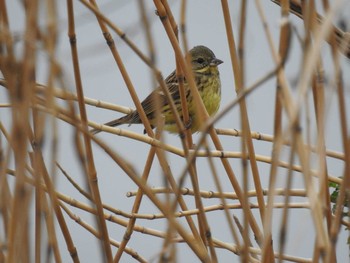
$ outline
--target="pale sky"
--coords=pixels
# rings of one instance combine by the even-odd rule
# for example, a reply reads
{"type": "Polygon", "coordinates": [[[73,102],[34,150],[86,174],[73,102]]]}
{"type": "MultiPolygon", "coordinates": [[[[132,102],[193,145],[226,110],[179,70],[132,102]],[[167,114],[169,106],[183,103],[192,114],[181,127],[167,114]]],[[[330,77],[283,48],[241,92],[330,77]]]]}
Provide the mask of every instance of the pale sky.
{"type": "MultiPolygon", "coordinates": [[[[74,1],[76,16],[76,30],[81,72],[85,96],[127,107],[135,108],[114,60],[102,36],[95,18],[79,1],[74,1]]],[[[236,97],[227,39],[220,1],[204,0],[189,0],[187,12],[187,33],[189,47],[204,45],[212,49],[216,57],[224,61],[220,68],[222,87],[222,108],[236,97]]],[[[127,198],[125,194],[138,188],[102,150],[94,146],[95,163],[103,202],[126,212],[130,212],[135,198],[127,198]]],[[[246,86],[250,85],[274,67],[269,48],[254,1],[249,1],[248,6],[245,54],[246,62],[246,86]]],[[[147,55],[147,46],[136,1],[111,1],[104,0],[98,2],[102,12],[127,34],[130,39],[147,55]]],[[[311,258],[316,237],[310,211],[306,209],[292,209],[290,213],[285,254],[301,257],[311,258]]],[[[276,81],[272,78],[247,98],[248,112],[251,130],[272,135],[276,81]]],[[[342,151],[340,137],[337,98],[334,89],[328,43],[322,49],[327,80],[326,145],[328,149],[342,151]]],[[[153,89],[151,76],[151,72],[147,67],[118,36],[113,33],[113,37],[134,86],[141,100],[153,89]]],[[[152,24],[151,30],[156,48],[156,63],[164,78],[176,68],[171,45],[159,19],[155,14],[155,8],[152,1],[146,1],[148,15],[152,24]]],[[[138,173],[142,173],[150,146],[127,138],[101,132],[98,137],[104,140],[114,150],[132,164],[138,173]]],[[[58,160],[61,166],[79,183],[84,186],[83,174],[74,146],[73,128],[60,121],[59,126],[60,130],[58,160]]],[[[101,262],[100,248],[95,237],[66,216],[66,220],[78,251],[81,262],[101,262]]],[[[57,58],[63,69],[65,81],[70,90],[74,91],[74,78],[67,33],[66,10],[65,1],[59,3],[58,14],[60,21],[60,28],[57,58]]],[[[157,262],[163,240],[135,231],[128,245],[149,261],[157,262]]],[[[292,40],[291,52],[286,67],[286,75],[293,92],[299,79],[302,60],[299,43],[294,32],[292,40]]],[[[222,210],[207,213],[213,237],[232,244],[233,238],[228,234],[228,226],[222,210]]],[[[278,47],[280,16],[280,8],[270,1],[264,0],[262,4],[276,47],[278,47]]],[[[197,158],[197,165],[200,188],[206,191],[217,191],[205,158],[197,158]]],[[[115,112],[88,106],[88,118],[96,122],[103,123],[123,115],[115,112]]],[[[216,128],[240,129],[239,107],[235,107],[221,120],[217,123],[216,128]]],[[[58,171],[57,176],[58,191],[89,204],[67,181],[58,171]]],[[[338,262],[347,262],[349,251],[346,243],[347,235],[343,229],[338,241],[337,250],[338,262]]],[[[156,159],[150,174],[149,186],[159,187],[163,185],[162,172],[156,159]]],[[[175,178],[178,178],[185,164],[184,160],[173,154],[166,154],[175,178]]],[[[219,136],[226,151],[240,151],[241,143],[239,137],[219,136]]],[[[342,56],[346,99],[347,105],[350,105],[350,62],[342,56]]],[[[186,245],[178,244],[178,262],[199,262],[191,251],[186,245]]],[[[238,43],[239,5],[240,1],[229,1],[234,33],[238,43]]],[[[278,252],[278,241],[282,210],[275,209],[273,215],[273,228],[274,248],[278,252]]],[[[47,59],[45,52],[39,52],[37,81],[45,84],[47,59]]],[[[162,231],[166,230],[167,225],[164,220],[137,220],[137,224],[162,231]]],[[[215,159],[215,163],[224,191],[232,191],[232,187],[219,160],[215,159]]],[[[107,222],[110,238],[121,241],[126,228],[107,222]]],[[[271,156],[271,143],[260,141],[254,141],[256,154],[271,156]]],[[[238,257],[226,250],[216,249],[219,262],[239,262],[238,257]]],[[[264,190],[268,186],[270,169],[270,165],[259,162],[259,170],[264,190]]],[[[328,167],[329,173],[335,176],[342,176],[343,164],[339,161],[329,159],[328,167]]],[[[140,213],[159,213],[158,209],[145,197],[141,206],[140,213]]],[[[23,15],[10,17],[13,31],[20,33],[23,29],[23,15]]],[[[57,229],[63,262],[71,261],[58,227],[57,229]]],[[[291,14],[291,22],[297,33],[303,36],[303,21],[291,14]]],[[[345,15],[350,13],[350,5],[348,1],[344,1],[338,17],[344,17],[349,28],[350,20],[345,15]]],[[[278,172],[277,187],[282,187],[286,184],[287,170],[280,168],[278,172]]],[[[180,138],[175,135],[165,134],[165,142],[181,148],[180,138]]],[[[237,159],[230,159],[231,164],[241,184],[241,161],[237,159]]],[[[72,211],[89,223],[94,225],[94,220],[90,215],[70,206],[72,211]]],[[[303,178],[300,173],[294,172],[293,188],[304,188],[303,178]]],[[[11,13],[23,11],[17,1],[6,1],[11,13]]],[[[176,20],[180,18],[179,8],[180,1],[169,1],[176,20]]],[[[143,125],[124,126],[120,128],[143,134],[143,125]]],[[[0,109],[0,118],[5,123],[9,123],[8,111],[0,109]]],[[[222,203],[217,199],[202,199],[205,206],[222,203]]],[[[51,137],[48,135],[45,150],[49,161],[51,137]]],[[[124,253],[121,262],[134,262],[133,258],[124,253]]],[[[196,208],[191,197],[184,197],[190,208],[196,208]]],[[[311,128],[311,141],[315,144],[315,127],[313,122],[311,128]]],[[[288,160],[289,148],[285,147],[281,159],[288,160]]],[[[310,94],[308,107],[313,115],[312,94],[310,94]]],[[[241,219],[241,210],[229,211],[241,219]]],[[[292,198],[296,202],[306,202],[306,198],[292,198]]],[[[1,103],[5,97],[4,89],[0,89],[1,103]]],[[[311,162],[311,167],[317,167],[317,158],[311,162]]],[[[186,180],[185,186],[192,188],[190,180],[186,180]]],[[[261,223],[257,210],[252,212],[261,223]]],[[[196,133],[193,137],[195,142],[200,138],[196,133]]],[[[283,202],[283,198],[276,198],[276,202],[283,202]]],[[[256,199],[252,197],[251,202],[255,203],[256,199]]],[[[350,115],[348,106],[346,114],[350,115]]]]}

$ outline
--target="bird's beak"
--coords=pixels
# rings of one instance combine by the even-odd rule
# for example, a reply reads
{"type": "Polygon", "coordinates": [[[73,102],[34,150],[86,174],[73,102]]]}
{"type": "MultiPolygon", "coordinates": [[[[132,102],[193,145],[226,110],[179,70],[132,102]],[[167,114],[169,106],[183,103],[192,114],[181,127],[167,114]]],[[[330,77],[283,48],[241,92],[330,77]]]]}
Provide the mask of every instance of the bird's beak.
{"type": "Polygon", "coordinates": [[[210,62],[210,66],[217,66],[223,63],[223,61],[219,59],[215,58],[210,62]]]}

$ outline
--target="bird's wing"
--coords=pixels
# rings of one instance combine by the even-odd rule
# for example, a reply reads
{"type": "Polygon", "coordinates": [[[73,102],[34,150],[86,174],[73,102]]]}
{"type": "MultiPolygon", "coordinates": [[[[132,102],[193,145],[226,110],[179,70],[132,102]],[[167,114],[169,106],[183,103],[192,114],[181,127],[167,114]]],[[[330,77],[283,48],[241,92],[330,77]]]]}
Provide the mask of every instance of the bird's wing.
{"type": "MultiPolygon", "coordinates": [[[[142,106],[147,116],[152,118],[157,106],[161,108],[166,105],[168,104],[168,100],[166,96],[160,87],[156,89],[142,101],[142,106]],[[156,104],[159,103],[158,105],[156,104]]],[[[178,84],[176,76],[176,72],[174,71],[166,78],[165,82],[167,86],[167,88],[171,95],[174,101],[179,100],[180,96],[179,91],[178,84]]]]}

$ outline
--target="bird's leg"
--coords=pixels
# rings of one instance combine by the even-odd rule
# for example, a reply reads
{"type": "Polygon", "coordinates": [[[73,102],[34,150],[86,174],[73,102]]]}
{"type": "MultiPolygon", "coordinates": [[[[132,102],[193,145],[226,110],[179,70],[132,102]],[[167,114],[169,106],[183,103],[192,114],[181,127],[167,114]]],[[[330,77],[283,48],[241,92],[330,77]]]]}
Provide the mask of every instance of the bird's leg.
{"type": "Polygon", "coordinates": [[[191,129],[191,128],[193,121],[191,116],[189,116],[189,120],[185,123],[184,124],[185,129],[187,130],[191,129]]]}
{"type": "Polygon", "coordinates": [[[186,135],[185,131],[191,129],[192,123],[193,123],[192,118],[193,117],[189,116],[189,120],[185,123],[184,124],[184,130],[180,131],[179,135],[181,139],[184,139],[186,135]]]}
{"type": "MultiPolygon", "coordinates": [[[[146,134],[147,132],[145,128],[143,131],[143,134],[146,134]]],[[[152,125],[151,124],[151,129],[154,129],[156,127],[152,125]]]]}

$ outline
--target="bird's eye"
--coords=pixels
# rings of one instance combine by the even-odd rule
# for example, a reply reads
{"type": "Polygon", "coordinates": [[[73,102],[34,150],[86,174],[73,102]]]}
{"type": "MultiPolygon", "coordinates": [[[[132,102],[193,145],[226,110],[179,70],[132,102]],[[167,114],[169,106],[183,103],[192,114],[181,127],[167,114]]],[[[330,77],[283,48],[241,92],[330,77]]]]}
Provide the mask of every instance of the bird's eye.
{"type": "Polygon", "coordinates": [[[201,56],[200,58],[197,58],[196,62],[200,64],[201,64],[205,61],[204,60],[201,56]]]}

